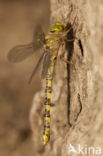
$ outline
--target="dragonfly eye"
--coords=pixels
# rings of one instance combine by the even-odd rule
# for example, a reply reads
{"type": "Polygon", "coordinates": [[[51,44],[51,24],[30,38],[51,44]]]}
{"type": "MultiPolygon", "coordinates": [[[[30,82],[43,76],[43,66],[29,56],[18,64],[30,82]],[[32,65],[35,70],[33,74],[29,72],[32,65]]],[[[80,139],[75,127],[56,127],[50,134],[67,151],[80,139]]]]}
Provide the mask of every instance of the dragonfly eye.
{"type": "Polygon", "coordinates": [[[54,26],[50,29],[50,32],[53,32],[51,33],[56,32],[60,32],[64,31],[64,27],[63,24],[59,23],[61,22],[56,22],[54,26]]]}

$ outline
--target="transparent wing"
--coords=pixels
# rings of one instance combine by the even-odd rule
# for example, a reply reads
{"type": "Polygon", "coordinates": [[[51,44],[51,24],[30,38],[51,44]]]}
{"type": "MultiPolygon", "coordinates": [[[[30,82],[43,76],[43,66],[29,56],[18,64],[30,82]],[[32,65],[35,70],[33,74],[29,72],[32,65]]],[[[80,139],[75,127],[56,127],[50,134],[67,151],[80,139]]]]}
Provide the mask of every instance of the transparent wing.
{"type": "Polygon", "coordinates": [[[48,71],[48,69],[50,65],[51,61],[51,57],[52,55],[50,51],[48,50],[46,50],[44,55],[43,64],[41,77],[44,78],[45,78],[46,75],[48,71]]]}
{"type": "Polygon", "coordinates": [[[29,80],[29,84],[30,84],[38,69],[39,68],[43,58],[43,64],[41,77],[44,78],[46,75],[51,62],[51,52],[48,50],[47,50],[45,51],[44,52],[39,59],[39,60],[31,75],[29,80]]]}
{"type": "Polygon", "coordinates": [[[36,27],[35,32],[34,30],[33,41],[34,45],[33,43],[33,48],[36,49],[40,48],[44,45],[45,41],[45,35],[40,24],[39,23],[36,27]]]}
{"type": "Polygon", "coordinates": [[[28,83],[30,84],[34,76],[38,69],[40,65],[42,60],[45,53],[46,52],[44,52],[39,59],[39,60],[33,71],[31,75],[28,83]]]}
{"type": "Polygon", "coordinates": [[[41,48],[42,48],[42,47],[45,42],[45,36],[40,25],[37,25],[33,36],[33,42],[25,45],[19,45],[11,49],[8,54],[8,60],[11,62],[19,62],[27,58],[27,57],[32,55],[33,53],[41,48]]]}
{"type": "Polygon", "coordinates": [[[29,43],[31,44],[23,45],[19,45],[11,49],[8,54],[8,60],[11,62],[19,62],[25,59],[29,56],[31,56],[34,52],[33,47],[33,43],[29,43]]]}

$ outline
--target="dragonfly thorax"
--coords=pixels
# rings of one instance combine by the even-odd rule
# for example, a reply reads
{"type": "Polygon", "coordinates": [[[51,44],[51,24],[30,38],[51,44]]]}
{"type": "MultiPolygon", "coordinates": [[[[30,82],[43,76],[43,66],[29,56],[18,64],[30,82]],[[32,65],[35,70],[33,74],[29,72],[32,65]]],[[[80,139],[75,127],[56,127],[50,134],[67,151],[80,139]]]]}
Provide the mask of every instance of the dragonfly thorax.
{"type": "Polygon", "coordinates": [[[53,34],[55,35],[51,34],[47,34],[49,35],[45,36],[46,44],[46,48],[49,48],[51,51],[58,50],[60,45],[60,40],[61,40],[60,36],[53,34]]]}

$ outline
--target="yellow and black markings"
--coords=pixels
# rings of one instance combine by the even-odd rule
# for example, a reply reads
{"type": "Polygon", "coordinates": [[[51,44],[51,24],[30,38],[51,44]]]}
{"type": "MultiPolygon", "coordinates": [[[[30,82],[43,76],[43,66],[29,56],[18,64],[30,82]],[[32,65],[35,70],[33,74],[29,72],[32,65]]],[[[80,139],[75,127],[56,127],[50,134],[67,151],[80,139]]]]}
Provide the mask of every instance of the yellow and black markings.
{"type": "Polygon", "coordinates": [[[40,25],[38,27],[37,25],[37,30],[36,30],[34,35],[36,38],[34,41],[26,45],[19,45],[11,49],[9,53],[8,54],[8,60],[12,62],[19,62],[25,59],[36,51],[40,49],[44,45],[45,50],[41,57],[40,58],[35,68],[34,69],[29,81],[30,82],[38,69],[43,57],[45,53],[45,51],[47,52],[46,55],[49,56],[45,59],[44,63],[44,64],[46,67],[43,66],[43,68],[47,69],[46,75],[46,82],[45,97],[44,110],[45,108],[44,115],[44,123],[43,140],[43,144],[45,145],[49,142],[50,138],[50,112],[51,100],[52,84],[53,74],[56,61],[56,60],[58,56],[59,47],[62,46],[62,53],[60,58],[64,61],[69,64],[73,64],[64,58],[65,46],[65,41],[69,42],[73,42],[75,40],[73,39],[68,40],[67,37],[67,32],[68,34],[71,30],[75,20],[75,18],[72,25],[67,31],[66,26],[59,22],[56,22],[49,31],[49,33],[45,36],[40,25]],[[47,63],[46,65],[45,61],[47,61],[47,63]],[[39,43],[38,45],[38,41],[40,41],[39,43]],[[41,35],[41,39],[40,37],[41,35]]]}

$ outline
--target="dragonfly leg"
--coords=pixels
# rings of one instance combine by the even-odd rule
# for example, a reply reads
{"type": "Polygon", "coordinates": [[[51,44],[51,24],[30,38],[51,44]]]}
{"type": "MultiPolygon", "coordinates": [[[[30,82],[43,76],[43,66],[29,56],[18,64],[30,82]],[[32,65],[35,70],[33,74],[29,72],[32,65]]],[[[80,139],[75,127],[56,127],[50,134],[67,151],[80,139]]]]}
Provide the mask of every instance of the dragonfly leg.
{"type": "Polygon", "coordinates": [[[75,22],[77,15],[76,15],[70,28],[65,32],[66,34],[70,32],[72,29],[75,23],[75,22]]]}
{"type": "Polygon", "coordinates": [[[72,42],[76,39],[75,38],[71,39],[68,40],[66,37],[66,41],[68,42],[72,42]]]}
{"type": "Polygon", "coordinates": [[[61,61],[62,60],[66,63],[73,66],[73,63],[65,58],[64,56],[65,52],[66,43],[64,41],[63,43],[63,50],[61,55],[60,56],[61,61]]]}
{"type": "Polygon", "coordinates": [[[66,63],[70,65],[75,69],[75,67],[73,63],[65,58],[64,56],[65,52],[66,43],[64,41],[63,44],[63,50],[61,56],[60,54],[60,59],[66,63]]]}

